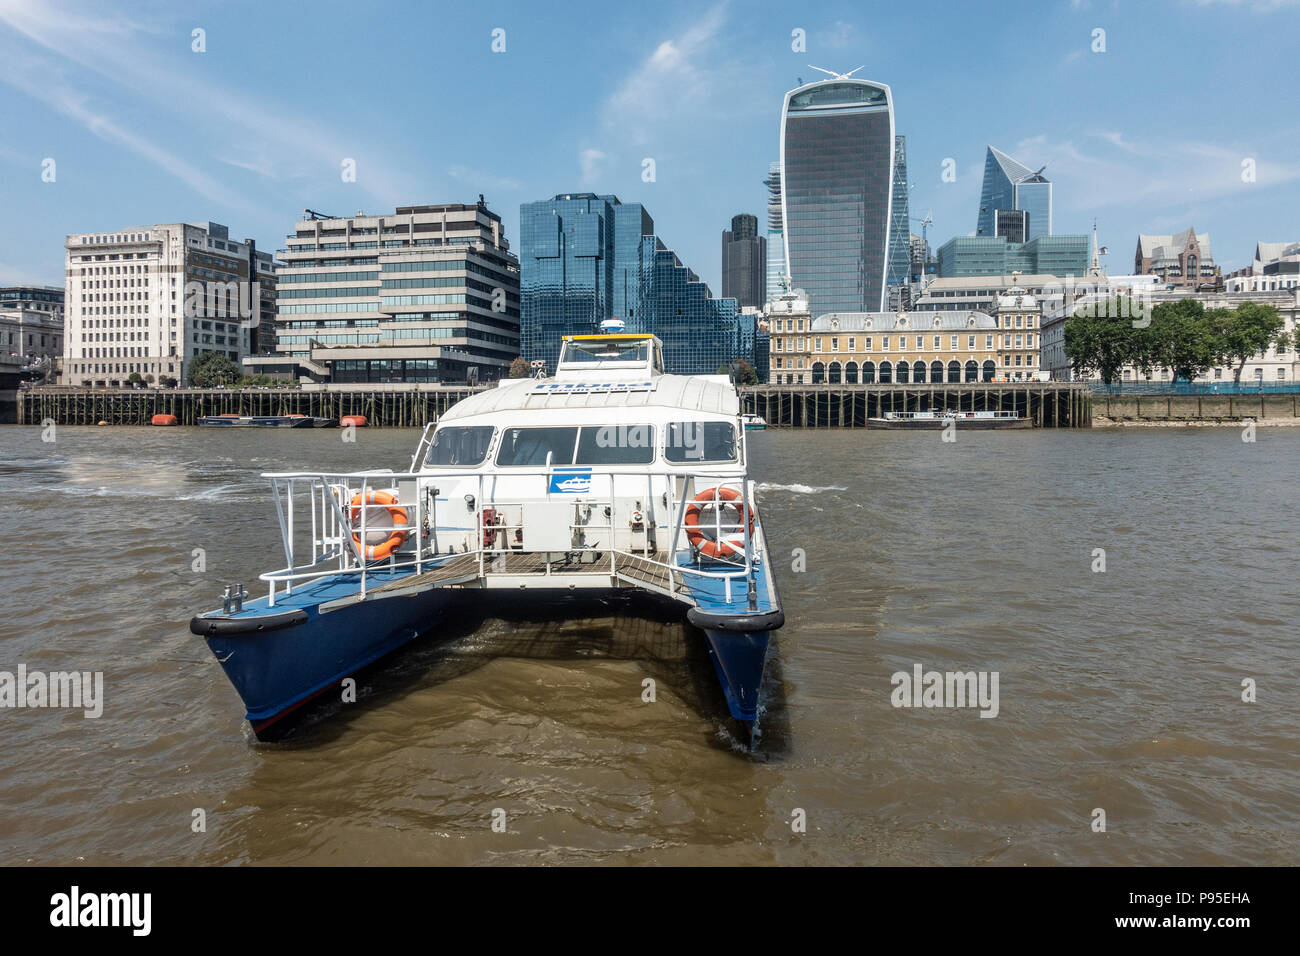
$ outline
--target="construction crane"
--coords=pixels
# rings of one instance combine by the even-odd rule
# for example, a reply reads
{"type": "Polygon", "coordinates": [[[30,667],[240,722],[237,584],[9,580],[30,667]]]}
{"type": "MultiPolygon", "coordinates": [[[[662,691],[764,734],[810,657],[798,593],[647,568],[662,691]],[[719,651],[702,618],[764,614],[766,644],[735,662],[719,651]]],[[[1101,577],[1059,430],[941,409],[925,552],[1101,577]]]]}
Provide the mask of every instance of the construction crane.
{"type": "Polygon", "coordinates": [[[917,221],[921,223],[922,229],[922,237],[928,249],[928,226],[933,224],[932,213],[932,209],[929,209],[924,217],[908,217],[913,221],[917,221]]]}

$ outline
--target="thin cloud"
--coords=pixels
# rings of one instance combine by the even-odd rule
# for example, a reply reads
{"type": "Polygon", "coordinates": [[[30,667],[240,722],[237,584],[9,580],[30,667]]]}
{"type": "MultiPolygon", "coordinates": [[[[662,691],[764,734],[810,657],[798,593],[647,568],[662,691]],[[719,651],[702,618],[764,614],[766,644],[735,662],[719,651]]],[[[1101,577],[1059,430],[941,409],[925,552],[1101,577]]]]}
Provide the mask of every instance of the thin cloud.
{"type": "Polygon", "coordinates": [[[1058,184],[1054,194],[1065,202],[1065,208],[1084,211],[1102,206],[1115,207],[1141,203],[1153,217],[1161,213],[1164,206],[1186,203],[1190,196],[1202,201],[1240,193],[1245,189],[1264,189],[1300,179],[1300,164],[1271,158],[1265,151],[1245,146],[1148,138],[1132,140],[1113,130],[1088,134],[1091,139],[1107,145],[1097,150],[1068,139],[1053,140],[1042,134],[1017,143],[1017,155],[1033,154],[1049,162],[1049,177],[1058,184]],[[1243,160],[1253,160],[1254,182],[1242,181],[1243,160]]]}
{"type": "Polygon", "coordinates": [[[0,79],[34,99],[44,103],[60,114],[77,123],[102,140],[127,149],[183,182],[201,196],[234,209],[251,211],[257,209],[244,198],[192,164],[131,129],[103,109],[93,105],[90,97],[61,82],[52,80],[53,71],[42,69],[41,61],[22,57],[0,57],[0,79]]]}
{"type": "Polygon", "coordinates": [[[160,23],[144,24],[126,19],[108,21],[83,12],[76,5],[24,0],[0,0],[0,20],[22,35],[81,68],[89,70],[167,109],[183,108],[182,115],[192,121],[199,117],[206,126],[218,121],[232,143],[257,143],[263,155],[253,162],[243,159],[221,161],[274,179],[337,176],[343,158],[354,158],[362,171],[356,184],[369,194],[389,203],[417,191],[410,177],[391,171],[376,155],[366,155],[362,142],[343,142],[290,110],[264,108],[248,93],[203,82],[198,73],[167,71],[164,57],[147,44],[132,43],[142,35],[175,35],[160,23]],[[184,90],[183,98],[175,97],[176,90],[184,90]]]}
{"type": "Polygon", "coordinates": [[[639,145],[662,139],[661,125],[668,121],[681,123],[685,113],[704,109],[716,94],[719,80],[730,68],[727,64],[715,63],[705,66],[706,57],[715,47],[725,21],[726,5],[721,4],[709,10],[680,35],[662,41],[623,81],[602,107],[602,119],[606,128],[639,145]]]}
{"type": "Polygon", "coordinates": [[[600,150],[592,148],[580,150],[579,157],[582,184],[591,185],[595,180],[600,162],[606,158],[606,154],[600,150]]]}

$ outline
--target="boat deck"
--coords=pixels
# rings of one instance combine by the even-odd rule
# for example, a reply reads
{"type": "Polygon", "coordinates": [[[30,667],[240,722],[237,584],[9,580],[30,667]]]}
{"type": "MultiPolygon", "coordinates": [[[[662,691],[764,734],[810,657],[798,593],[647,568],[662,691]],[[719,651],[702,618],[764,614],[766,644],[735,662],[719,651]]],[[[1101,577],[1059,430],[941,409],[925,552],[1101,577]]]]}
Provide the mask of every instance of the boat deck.
{"type": "MultiPolygon", "coordinates": [[[[597,552],[593,562],[566,561],[562,558],[548,560],[548,555],[540,552],[499,552],[485,558],[485,577],[501,574],[545,576],[551,574],[585,574],[608,577],[612,572],[608,554],[597,552]]],[[[479,559],[477,554],[469,553],[452,557],[436,567],[416,574],[410,574],[368,590],[368,594],[374,595],[421,590],[430,587],[454,587],[473,583],[479,579],[479,559]]],[[[684,589],[679,576],[674,575],[662,564],[672,560],[666,552],[656,552],[643,557],[619,553],[615,558],[612,573],[630,584],[652,588],[671,595],[680,594],[684,589]]]]}

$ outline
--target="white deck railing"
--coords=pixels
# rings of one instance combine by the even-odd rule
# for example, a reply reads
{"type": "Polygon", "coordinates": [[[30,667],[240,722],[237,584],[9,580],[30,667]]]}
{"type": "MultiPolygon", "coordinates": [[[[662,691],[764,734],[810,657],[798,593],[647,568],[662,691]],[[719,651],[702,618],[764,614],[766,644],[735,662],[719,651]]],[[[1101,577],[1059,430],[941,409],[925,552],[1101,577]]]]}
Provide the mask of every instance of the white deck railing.
{"type": "Polygon", "coordinates": [[[484,525],[485,508],[500,513],[535,501],[556,500],[608,509],[608,523],[570,524],[570,532],[609,531],[609,545],[564,548],[565,554],[606,553],[609,559],[579,572],[568,564],[557,573],[547,561],[541,574],[548,577],[560,573],[608,574],[613,581],[620,573],[618,557],[630,558],[664,569],[670,593],[690,576],[722,580],[726,601],[732,601],[733,582],[742,578],[751,609],[756,599],[755,569],[763,553],[762,533],[751,480],[733,473],[668,469],[627,471],[593,469],[591,479],[608,479],[609,495],[578,494],[494,495],[486,487],[506,480],[517,487],[517,479],[537,479],[546,490],[557,469],[512,469],[508,472],[468,472],[464,469],[433,469],[404,472],[385,470],[344,473],[264,473],[271,480],[286,562],[285,567],[259,575],[268,585],[268,604],[302,584],[342,574],[356,574],[359,595],[364,598],[375,572],[383,572],[386,584],[396,571],[421,573],[445,562],[451,554],[476,556],[478,578],[486,582],[492,574],[513,573],[495,563],[503,556],[558,552],[527,547],[528,537],[522,523],[484,525]],[[721,506],[713,508],[713,522],[699,524],[701,532],[712,532],[715,542],[735,535],[737,553],[703,566],[696,555],[695,566],[678,564],[678,555],[692,551],[684,523],[693,496],[711,488],[726,488],[736,492],[753,517],[754,531],[742,510],[738,523],[723,522],[721,506]],[[463,482],[474,480],[474,528],[443,528],[443,534],[462,534],[471,529],[474,547],[459,551],[439,546],[436,507],[427,507],[428,491],[447,481],[463,482]],[[643,516],[645,546],[640,550],[615,548],[614,534],[624,527],[631,533],[633,507],[623,504],[630,496],[628,487],[645,481],[643,516]],[[371,511],[389,506],[367,502],[372,491],[398,492],[414,486],[413,500],[398,500],[394,506],[406,514],[406,524],[373,525],[371,511]],[[375,531],[406,533],[406,541],[388,557],[367,562],[363,545],[375,531]],[[659,494],[669,517],[667,548],[657,539],[653,552],[648,547],[651,534],[661,526],[655,505],[659,494]],[[512,532],[524,531],[521,547],[511,547],[512,532]]]}

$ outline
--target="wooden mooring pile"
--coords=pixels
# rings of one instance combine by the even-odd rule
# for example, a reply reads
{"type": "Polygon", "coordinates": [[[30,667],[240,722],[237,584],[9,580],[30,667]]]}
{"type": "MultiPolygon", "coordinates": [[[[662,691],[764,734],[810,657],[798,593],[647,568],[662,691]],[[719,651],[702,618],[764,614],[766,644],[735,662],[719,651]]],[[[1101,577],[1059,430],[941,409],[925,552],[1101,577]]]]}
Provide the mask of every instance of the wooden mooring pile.
{"type": "Polygon", "coordinates": [[[102,420],[113,425],[149,425],[154,414],[174,414],[181,425],[195,425],[199,417],[226,414],[266,416],[295,414],[331,418],[363,414],[369,425],[380,427],[421,427],[436,420],[457,402],[483,388],[460,387],[425,386],[366,390],[244,389],[35,389],[18,395],[18,423],[37,425],[49,420],[61,425],[95,425],[102,420]]]}
{"type": "Polygon", "coordinates": [[[976,383],[920,385],[772,385],[748,387],[742,393],[742,411],[762,416],[769,425],[791,427],[865,427],[869,418],[880,418],[887,412],[908,412],[933,410],[974,411],[1013,411],[1032,420],[1037,427],[1066,428],[1091,428],[1091,395],[1085,383],[976,383]]]}
{"type": "MultiPolygon", "coordinates": [[[[226,414],[259,415],[298,414],[331,418],[362,414],[375,427],[420,427],[437,420],[448,408],[483,387],[422,386],[335,390],[277,389],[71,389],[54,387],[21,392],[18,397],[19,424],[95,425],[102,420],[114,425],[148,425],[155,414],[175,414],[180,425],[194,425],[201,416],[226,414]]],[[[762,416],[770,425],[792,427],[865,427],[868,418],[881,417],[885,412],[948,409],[959,411],[1014,411],[1042,427],[1091,427],[1092,395],[1082,383],[956,383],[943,385],[773,385],[749,387],[742,391],[742,411],[762,416]]]]}

